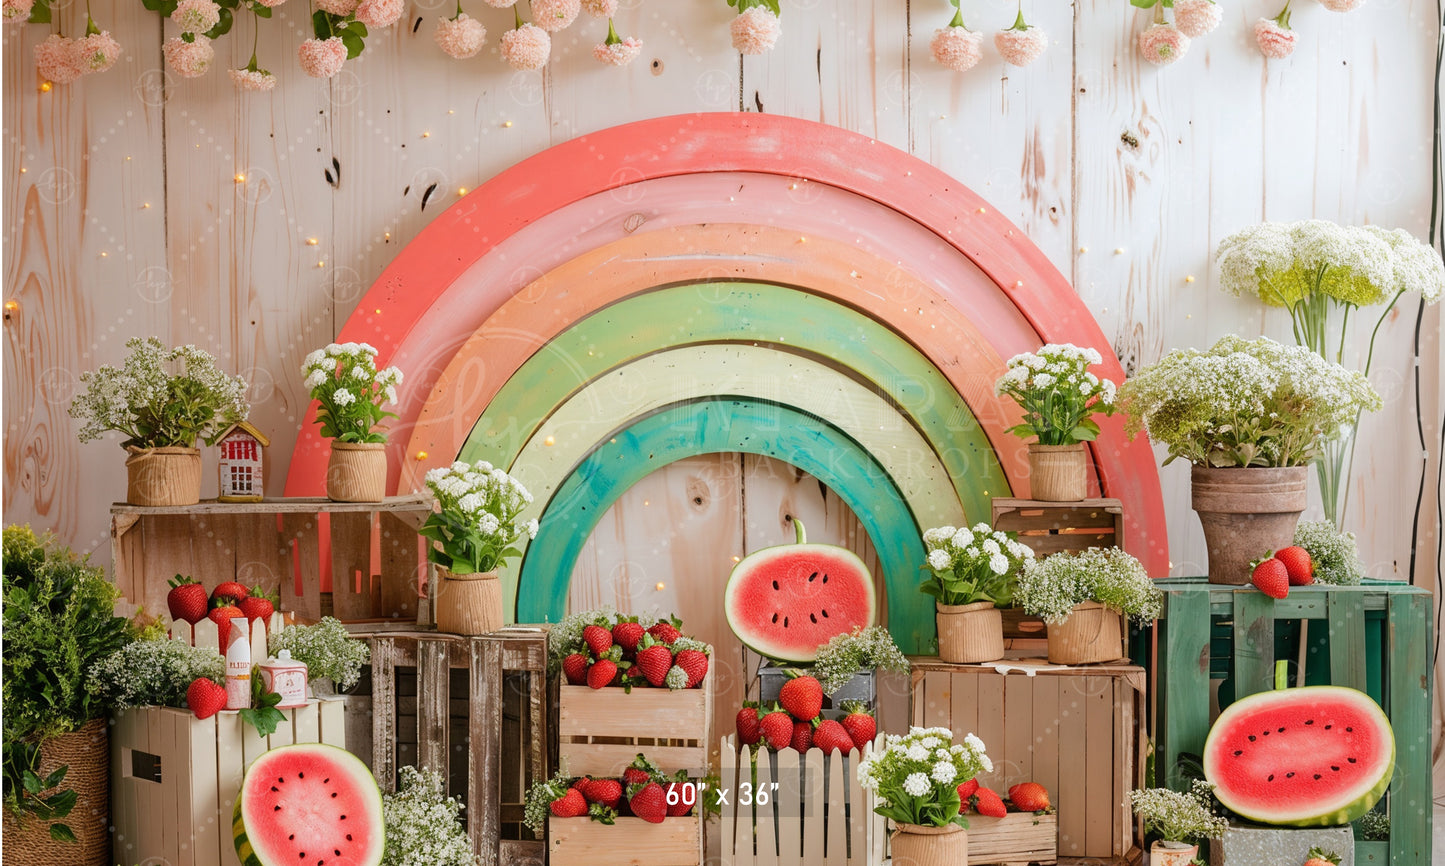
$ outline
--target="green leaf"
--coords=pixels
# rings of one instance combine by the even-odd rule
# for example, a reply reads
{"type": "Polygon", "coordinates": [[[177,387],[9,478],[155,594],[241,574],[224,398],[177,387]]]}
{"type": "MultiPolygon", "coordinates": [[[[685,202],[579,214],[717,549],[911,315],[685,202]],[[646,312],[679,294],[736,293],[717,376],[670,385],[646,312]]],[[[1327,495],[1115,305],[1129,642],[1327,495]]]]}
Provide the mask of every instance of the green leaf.
{"type": "MultiPolygon", "coordinates": [[[[330,20],[326,12],[322,10],[316,10],[312,16],[313,30],[315,38],[324,40],[332,36],[330,20]]],[[[323,435],[327,438],[335,438],[335,434],[326,435],[323,428],[323,435]]],[[[320,409],[318,412],[318,419],[322,418],[320,409]]]]}
{"type": "Polygon", "coordinates": [[[285,718],[284,714],[273,706],[260,709],[243,709],[238,714],[243,721],[253,726],[259,736],[267,736],[274,732],[285,718]]]}
{"type": "Polygon", "coordinates": [[[70,827],[62,823],[53,823],[49,829],[50,837],[56,841],[71,843],[75,843],[77,839],[70,827]]]}
{"type": "Polygon", "coordinates": [[[61,784],[68,771],[68,765],[63,765],[47,776],[43,783],[43,788],[48,789],[56,787],[61,784]]]}
{"type": "MultiPolygon", "coordinates": [[[[365,24],[359,21],[350,21],[344,25],[346,30],[355,32],[359,36],[364,38],[369,35],[368,30],[365,24]]],[[[368,404],[380,415],[380,407],[373,404],[368,404]]]]}
{"type": "Polygon", "coordinates": [[[50,23],[52,19],[49,0],[37,0],[32,7],[30,17],[27,19],[29,23],[50,23]]]}
{"type": "Polygon", "coordinates": [[[338,33],[347,49],[347,59],[353,59],[358,56],[364,49],[364,42],[362,37],[348,29],[342,29],[338,33]]]}
{"type": "Polygon", "coordinates": [[[1130,0],[1131,5],[1143,9],[1149,9],[1156,5],[1159,0],[1130,0]]]}
{"type": "Polygon", "coordinates": [[[257,3],[252,5],[252,11],[258,18],[269,19],[272,17],[272,8],[257,3]]]}
{"type": "Polygon", "coordinates": [[[38,796],[47,786],[43,785],[39,776],[30,770],[25,770],[23,777],[23,786],[26,793],[38,796]]]}
{"type": "Polygon", "coordinates": [[[219,9],[219,18],[218,23],[204,34],[212,40],[229,32],[232,27],[234,18],[232,11],[223,4],[219,9]]]}

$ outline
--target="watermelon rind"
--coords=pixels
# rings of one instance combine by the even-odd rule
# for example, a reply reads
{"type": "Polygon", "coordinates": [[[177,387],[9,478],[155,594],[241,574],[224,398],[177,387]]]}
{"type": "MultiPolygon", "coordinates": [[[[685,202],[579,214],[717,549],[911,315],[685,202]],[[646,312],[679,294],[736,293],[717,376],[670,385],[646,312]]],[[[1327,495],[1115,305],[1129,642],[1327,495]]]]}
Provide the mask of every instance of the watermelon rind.
{"type": "MultiPolygon", "coordinates": [[[[295,757],[299,750],[309,751],[318,761],[325,764],[327,773],[347,780],[359,793],[363,812],[355,817],[355,823],[375,828],[368,849],[345,860],[346,866],[380,866],[385,850],[384,823],[381,792],[372,773],[360,759],[344,749],[325,744],[314,743],[288,745],[265,752],[250,765],[237,795],[233,811],[233,842],[241,866],[293,866],[297,861],[291,857],[271,856],[259,838],[253,840],[252,835],[259,835],[259,826],[269,817],[262,812],[251,816],[255,826],[248,833],[246,818],[250,813],[246,796],[246,780],[254,773],[267,771],[268,764],[282,758],[295,757]]],[[[307,842],[321,842],[318,837],[307,842]]]]}
{"type": "MultiPolygon", "coordinates": [[[[1206,779],[1215,786],[1215,795],[1223,805],[1244,818],[1264,824],[1298,827],[1333,826],[1347,824],[1367,814],[1382,798],[1392,779],[1395,764],[1396,746],[1389,719],[1374,700],[1359,690],[1336,686],[1307,686],[1259,693],[1236,701],[1220,713],[1206,738],[1203,765],[1206,779]],[[1259,784],[1259,779],[1237,778],[1227,764],[1229,747],[1239,743],[1240,733],[1261,727],[1262,717],[1303,707],[1313,710],[1306,715],[1318,715],[1332,702],[1352,709],[1358,717],[1370,721],[1378,747],[1373,754],[1360,754],[1357,759],[1363,762],[1357,781],[1343,789],[1335,789],[1310,800],[1273,797],[1269,806],[1245,798],[1244,790],[1251,784],[1259,784]]],[[[1298,758],[1305,762],[1315,756],[1299,753],[1298,758]]]]}

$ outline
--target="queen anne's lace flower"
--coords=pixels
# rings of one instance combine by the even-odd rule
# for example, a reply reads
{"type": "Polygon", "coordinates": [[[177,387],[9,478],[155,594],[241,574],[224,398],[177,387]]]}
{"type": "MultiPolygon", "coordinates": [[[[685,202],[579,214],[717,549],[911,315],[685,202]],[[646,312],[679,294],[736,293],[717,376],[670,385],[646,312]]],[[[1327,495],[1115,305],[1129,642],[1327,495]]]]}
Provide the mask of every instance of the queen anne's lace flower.
{"type": "Polygon", "coordinates": [[[89,34],[76,40],[75,45],[77,63],[85,73],[100,72],[106,71],[116,63],[121,55],[122,48],[107,30],[102,32],[89,34]]]}
{"type": "Polygon", "coordinates": [[[1140,53],[1146,61],[1156,65],[1168,65],[1183,57],[1189,48],[1190,40],[1188,36],[1171,24],[1152,24],[1139,34],[1138,45],[1140,53]]]}
{"type": "Polygon", "coordinates": [[[616,66],[623,66],[629,64],[639,56],[642,46],[642,42],[634,37],[628,37],[615,43],[602,42],[595,46],[593,50],[594,58],[601,62],[616,66]]]}
{"type": "Polygon", "coordinates": [[[34,0],[3,0],[3,9],[0,9],[0,16],[8,23],[23,23],[28,19],[34,4],[34,0]]]}
{"type": "Polygon", "coordinates": [[[341,38],[333,36],[327,39],[307,39],[298,48],[298,57],[299,65],[308,76],[315,78],[330,78],[339,73],[347,59],[347,49],[341,38]]]}
{"type": "Polygon", "coordinates": [[[760,55],[772,49],[780,35],[780,20],[771,10],[763,6],[751,6],[734,18],[730,26],[733,47],[743,55],[760,55]]]}
{"type": "MultiPolygon", "coordinates": [[[[277,77],[268,71],[239,68],[228,70],[228,74],[234,85],[240,90],[261,92],[273,90],[277,83],[277,77]]],[[[305,383],[308,388],[314,387],[324,380],[324,374],[316,372],[306,378],[305,383]]]]}
{"type": "Polygon", "coordinates": [[[210,30],[218,24],[220,19],[220,6],[211,0],[179,0],[170,17],[183,33],[202,34],[210,30]]]}
{"type": "Polygon", "coordinates": [[[457,18],[440,20],[434,35],[435,42],[445,54],[457,59],[466,59],[476,55],[484,45],[487,32],[483,24],[462,12],[457,18]]]}
{"type": "Polygon", "coordinates": [[[78,79],[84,71],[81,65],[74,40],[53,33],[46,40],[35,45],[33,51],[38,73],[42,79],[48,80],[56,84],[68,84],[78,79]]]}
{"type": "Polygon", "coordinates": [[[381,28],[389,26],[397,21],[401,16],[404,10],[404,0],[361,0],[356,9],[355,14],[355,19],[370,28],[381,28]]]}
{"type": "Polygon", "coordinates": [[[572,24],[580,13],[580,0],[531,0],[530,5],[535,25],[550,33],[559,32],[572,24]]]}
{"type": "Polygon", "coordinates": [[[980,62],[982,55],[981,50],[982,34],[971,31],[961,25],[937,29],[930,43],[930,52],[934,61],[949,69],[962,72],[971,69],[980,62]]]}
{"type": "Polygon", "coordinates": [[[526,23],[503,34],[501,41],[501,53],[505,61],[516,70],[533,71],[542,69],[549,61],[551,42],[549,34],[534,24],[526,23]]]}
{"type": "Polygon", "coordinates": [[[1197,38],[1212,32],[1222,20],[1222,8],[1213,0],[1173,0],[1174,25],[1185,35],[1191,38],[1197,38]]]}

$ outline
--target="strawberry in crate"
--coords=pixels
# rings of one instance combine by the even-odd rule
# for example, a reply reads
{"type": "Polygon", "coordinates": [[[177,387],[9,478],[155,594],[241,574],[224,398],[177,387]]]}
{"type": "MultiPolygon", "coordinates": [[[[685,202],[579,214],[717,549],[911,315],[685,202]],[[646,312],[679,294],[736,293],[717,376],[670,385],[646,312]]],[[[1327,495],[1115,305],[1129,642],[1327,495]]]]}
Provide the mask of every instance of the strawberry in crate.
{"type": "Polygon", "coordinates": [[[586,818],[602,824],[614,825],[619,817],[639,818],[650,823],[661,823],[668,817],[681,817],[690,814],[696,801],[696,794],[683,790],[693,784],[683,770],[669,777],[652,761],[640,753],[624,770],[621,778],[598,778],[586,776],[574,779],[559,773],[548,780],[535,783],[528,793],[524,813],[524,822],[540,835],[549,818],[586,818]]]}
{"type": "Polygon", "coordinates": [[[629,690],[636,685],[677,690],[696,688],[705,680],[709,667],[711,648],[705,643],[686,636],[681,631],[682,621],[673,615],[663,619],[622,614],[606,608],[571,614],[551,630],[549,637],[550,668],[561,675],[568,685],[587,685],[597,689],[618,684],[629,690]]]}

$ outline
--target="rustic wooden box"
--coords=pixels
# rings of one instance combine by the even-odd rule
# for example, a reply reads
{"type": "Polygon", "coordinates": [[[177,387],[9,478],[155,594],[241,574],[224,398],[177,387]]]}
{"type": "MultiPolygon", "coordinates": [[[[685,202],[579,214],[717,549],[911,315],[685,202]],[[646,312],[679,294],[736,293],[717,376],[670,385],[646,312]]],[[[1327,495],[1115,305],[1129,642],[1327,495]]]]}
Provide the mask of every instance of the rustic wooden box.
{"type": "Polygon", "coordinates": [[[461,796],[467,808],[462,812],[473,847],[483,865],[541,863],[545,852],[543,843],[522,824],[525,795],[532,782],[547,778],[547,741],[546,630],[537,627],[511,626],[490,634],[468,637],[423,630],[352,631],[372,644],[372,660],[368,675],[351,700],[350,725],[370,738],[370,748],[352,748],[366,759],[384,790],[394,790],[401,765],[439,769],[448,780],[448,793],[461,796]]]}
{"type": "Polygon", "coordinates": [[[1040,814],[1011,812],[1002,818],[991,817],[969,814],[968,859],[970,864],[1002,864],[1006,866],[1026,866],[1030,864],[1052,864],[1058,861],[1058,814],[1040,814]]]}
{"type": "MultiPolygon", "coordinates": [[[[877,674],[875,670],[860,670],[853,678],[832,695],[824,695],[822,716],[827,719],[841,720],[844,714],[841,709],[843,701],[861,701],[871,710],[877,711],[877,674]]],[[[759,688],[762,705],[769,705],[777,700],[782,687],[789,680],[788,671],[795,670],[806,675],[812,674],[808,666],[782,666],[764,663],[758,667],[759,688]]]]}
{"type": "Polygon", "coordinates": [[[558,766],[570,776],[619,777],[640,751],[666,771],[687,770],[690,775],[705,775],[709,764],[707,735],[712,719],[713,676],[709,674],[697,688],[675,691],[659,688],[633,688],[630,694],[620,687],[593,689],[587,686],[558,685],[558,766]],[[656,732],[648,736],[638,736],[639,732],[656,732]]]}
{"type": "Polygon", "coordinates": [[[283,712],[286,718],[272,735],[263,738],[240,720],[238,711],[225,711],[201,721],[188,710],[154,707],[132,708],[115,714],[111,734],[113,857],[119,863],[164,863],[170,866],[239,866],[231,837],[232,812],[247,765],[269,749],[294,743],[320,742],[346,748],[343,700],[327,700],[283,712]]]}
{"type": "Polygon", "coordinates": [[[1127,791],[1142,786],[1145,670],[1132,665],[1101,665],[1059,669],[1038,660],[1020,660],[1005,675],[987,665],[950,665],[931,658],[913,658],[911,713],[914,725],[949,727],[959,737],[972,732],[983,740],[995,770],[979,778],[981,784],[1005,795],[1009,786],[1026,780],[1042,784],[1050,793],[1057,812],[1059,857],[1087,857],[1117,866],[1136,855],[1135,825],[1127,805],[1127,791]]]}
{"type": "Polygon", "coordinates": [[[550,862],[556,866],[586,865],[591,866],[695,866],[703,862],[701,822],[697,816],[667,817],[661,824],[653,824],[634,817],[618,817],[614,825],[605,825],[585,817],[561,819],[549,816],[548,830],[550,862]]]}
{"type": "Polygon", "coordinates": [[[1039,556],[1065,551],[1076,552],[1092,547],[1124,546],[1124,519],[1122,501],[1115,499],[1094,499],[1063,503],[995,497],[992,501],[992,525],[995,530],[1018,532],[1020,543],[1026,544],[1039,556]]]}

